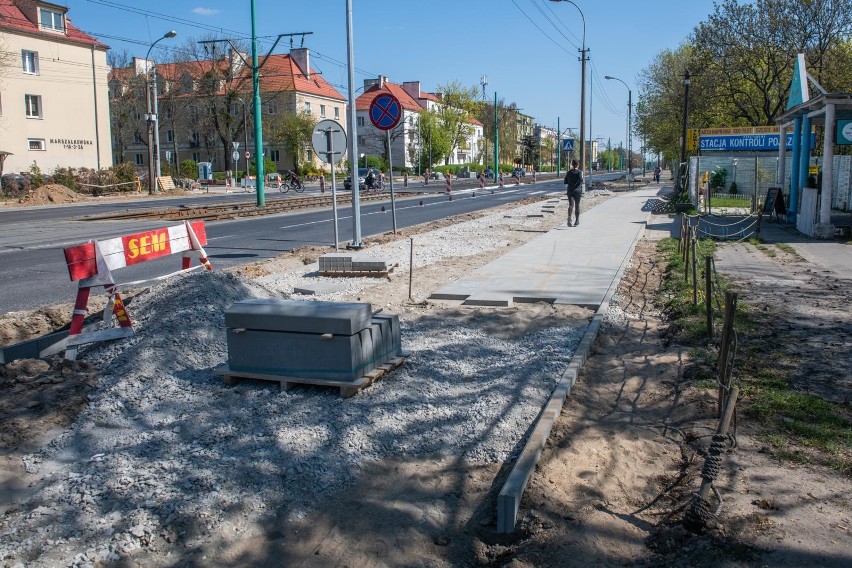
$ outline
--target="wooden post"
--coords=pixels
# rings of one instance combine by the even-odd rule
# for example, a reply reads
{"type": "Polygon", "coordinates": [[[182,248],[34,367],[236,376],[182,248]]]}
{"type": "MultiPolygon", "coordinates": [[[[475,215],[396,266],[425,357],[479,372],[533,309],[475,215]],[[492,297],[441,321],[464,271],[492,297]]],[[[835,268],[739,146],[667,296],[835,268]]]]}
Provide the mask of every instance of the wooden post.
{"type": "Polygon", "coordinates": [[[698,288],[697,279],[697,259],[696,255],[697,237],[697,229],[696,227],[692,240],[692,264],[693,294],[693,305],[697,307],[697,292],[698,288]]]}
{"type": "Polygon", "coordinates": [[[708,340],[712,340],[713,332],[712,294],[713,296],[711,271],[712,269],[712,256],[709,255],[705,257],[705,298],[706,310],[707,330],[708,340]]]}
{"type": "Polygon", "coordinates": [[[729,290],[725,292],[725,309],[718,364],[718,377],[719,386],[718,409],[718,415],[721,416],[723,405],[724,407],[725,392],[729,385],[728,377],[730,370],[728,367],[730,347],[733,331],[733,324],[736,306],[736,302],[737,294],[729,290]]]}
{"type": "MultiPolygon", "coordinates": [[[[727,435],[736,405],[738,394],[738,387],[733,387],[724,410],[723,416],[720,408],[720,423],[717,429],[717,434],[722,435],[727,435]]],[[[706,501],[712,485],[712,480],[703,479],[698,495],[702,501],[706,501]]]]}
{"type": "Polygon", "coordinates": [[[684,249],[684,280],[688,282],[689,267],[689,263],[691,240],[691,229],[688,223],[687,227],[685,244],[684,249]]]}

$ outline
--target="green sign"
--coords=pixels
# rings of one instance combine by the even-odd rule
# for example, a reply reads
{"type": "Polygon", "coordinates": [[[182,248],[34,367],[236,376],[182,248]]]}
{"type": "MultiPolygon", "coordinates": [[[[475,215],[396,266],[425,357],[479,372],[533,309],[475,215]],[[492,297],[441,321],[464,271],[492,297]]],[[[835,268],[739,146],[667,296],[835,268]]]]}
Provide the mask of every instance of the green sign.
{"type": "Polygon", "coordinates": [[[836,120],[836,144],[841,145],[852,145],[852,120],[848,119],[836,120]]]}

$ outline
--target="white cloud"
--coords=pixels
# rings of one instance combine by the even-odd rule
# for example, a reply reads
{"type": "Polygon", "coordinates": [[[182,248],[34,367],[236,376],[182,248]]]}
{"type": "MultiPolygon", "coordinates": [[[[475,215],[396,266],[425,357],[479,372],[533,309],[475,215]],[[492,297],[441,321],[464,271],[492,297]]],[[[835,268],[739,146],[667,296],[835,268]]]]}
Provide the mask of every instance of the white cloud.
{"type": "Polygon", "coordinates": [[[201,7],[196,7],[191,11],[195,14],[201,16],[212,16],[220,12],[218,9],[209,8],[201,7]]]}

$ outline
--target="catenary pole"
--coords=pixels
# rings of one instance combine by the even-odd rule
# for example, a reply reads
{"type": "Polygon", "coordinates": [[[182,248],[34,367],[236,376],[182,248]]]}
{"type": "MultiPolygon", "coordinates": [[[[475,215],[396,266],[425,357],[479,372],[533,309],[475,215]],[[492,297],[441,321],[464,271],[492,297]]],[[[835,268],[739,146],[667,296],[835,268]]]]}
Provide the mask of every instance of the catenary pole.
{"type": "Polygon", "coordinates": [[[352,0],[346,0],[347,53],[349,114],[348,120],[349,140],[349,149],[351,168],[351,184],[353,231],[351,248],[361,248],[362,244],[360,212],[360,197],[359,192],[357,128],[357,118],[355,102],[355,73],[353,40],[352,7],[352,0]]]}
{"type": "Polygon", "coordinates": [[[255,151],[256,173],[256,204],[259,208],[265,206],[264,183],[264,162],[262,128],[262,113],[259,78],[259,65],[257,47],[255,0],[251,0],[251,27],[252,59],[252,80],[254,100],[253,104],[255,120],[255,151]]]}

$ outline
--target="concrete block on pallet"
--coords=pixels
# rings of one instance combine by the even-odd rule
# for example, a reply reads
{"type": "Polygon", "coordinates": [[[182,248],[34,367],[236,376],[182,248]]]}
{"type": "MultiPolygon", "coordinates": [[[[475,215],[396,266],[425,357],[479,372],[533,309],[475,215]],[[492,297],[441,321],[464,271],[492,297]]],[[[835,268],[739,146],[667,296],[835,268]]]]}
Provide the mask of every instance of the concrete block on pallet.
{"type": "Polygon", "coordinates": [[[387,348],[389,353],[388,358],[392,358],[400,355],[402,351],[401,342],[401,332],[399,319],[398,315],[394,314],[378,313],[373,316],[373,321],[386,321],[389,327],[389,332],[387,336],[388,345],[387,348]]]}
{"type": "Polygon", "coordinates": [[[330,335],[330,337],[317,334],[235,328],[227,330],[229,366],[232,371],[253,372],[314,379],[353,381],[359,379],[376,367],[372,360],[373,338],[370,329],[363,329],[352,335],[330,335]]]}
{"type": "Polygon", "coordinates": [[[233,304],[225,311],[225,325],[229,328],[239,328],[255,330],[282,331],[321,334],[352,335],[368,327],[371,323],[372,309],[369,303],[324,302],[268,299],[246,299],[233,304]]]}
{"type": "Polygon", "coordinates": [[[352,255],[345,253],[329,253],[319,257],[319,271],[342,271],[351,270],[352,262],[352,255]]]}

